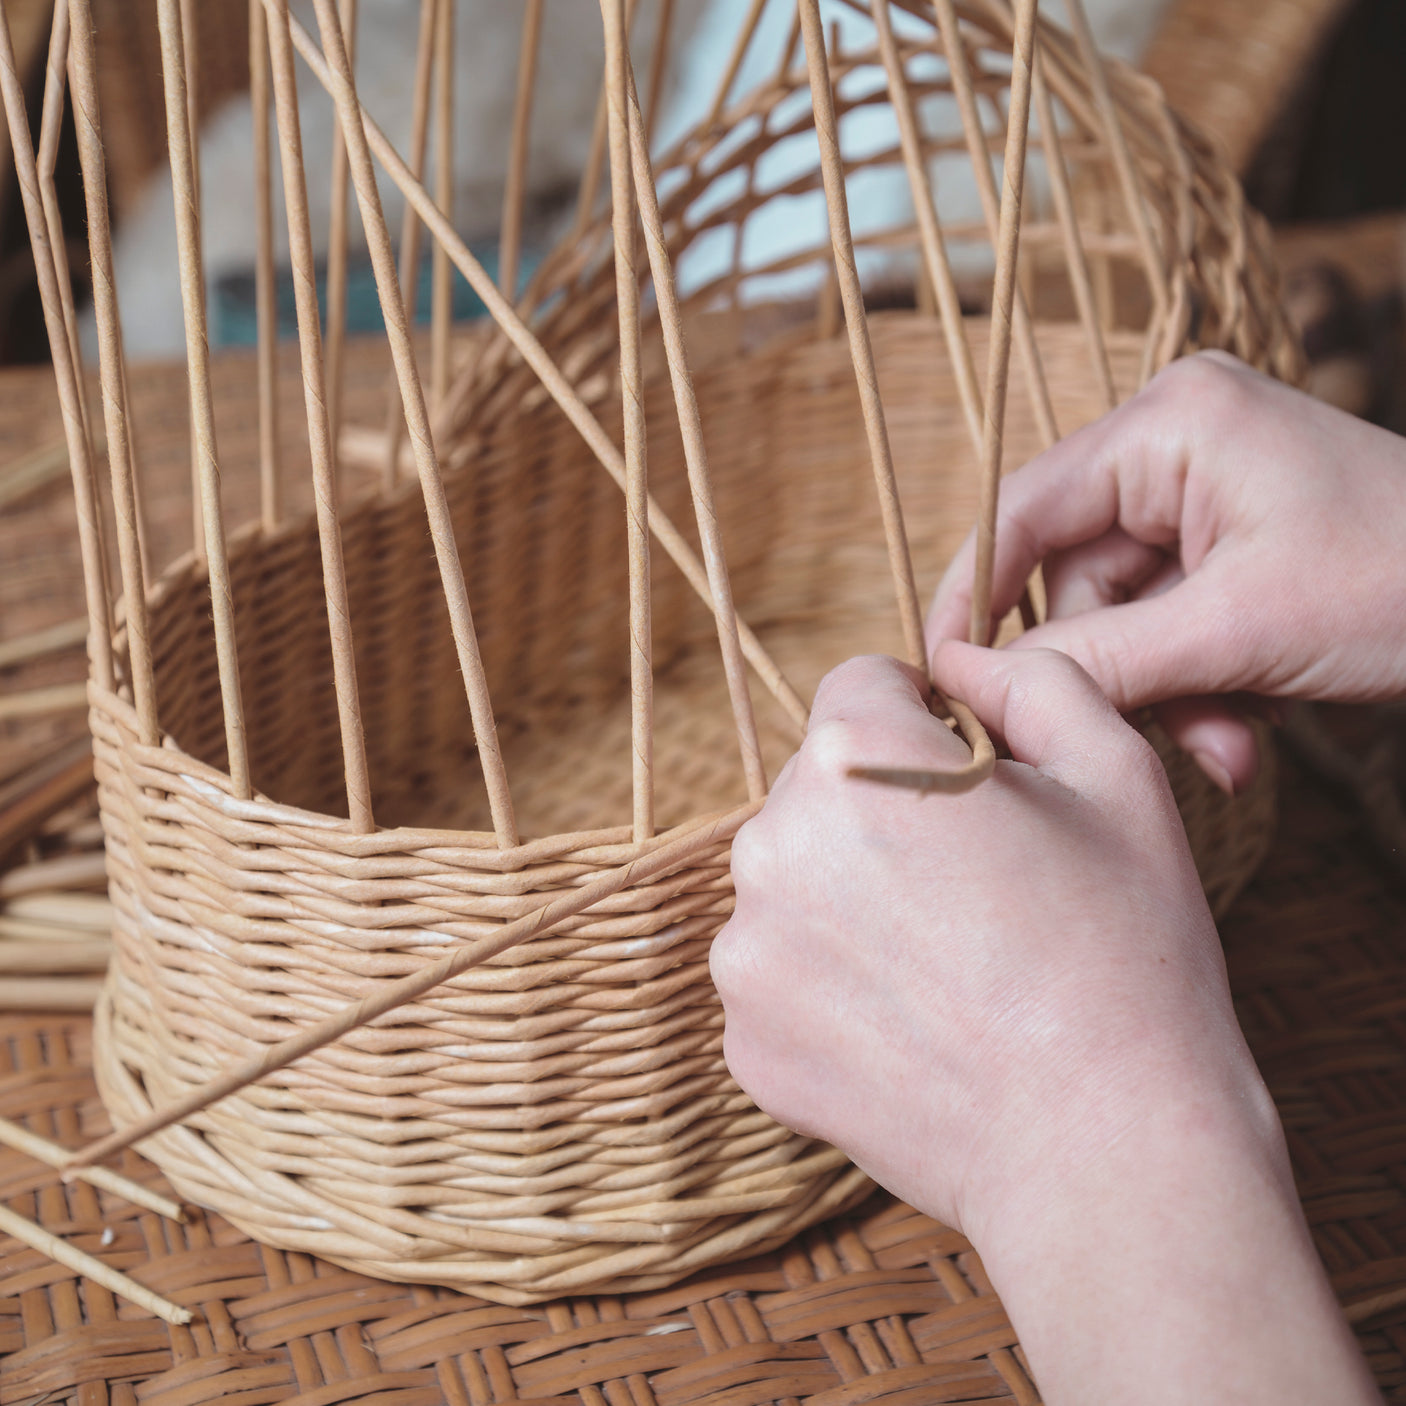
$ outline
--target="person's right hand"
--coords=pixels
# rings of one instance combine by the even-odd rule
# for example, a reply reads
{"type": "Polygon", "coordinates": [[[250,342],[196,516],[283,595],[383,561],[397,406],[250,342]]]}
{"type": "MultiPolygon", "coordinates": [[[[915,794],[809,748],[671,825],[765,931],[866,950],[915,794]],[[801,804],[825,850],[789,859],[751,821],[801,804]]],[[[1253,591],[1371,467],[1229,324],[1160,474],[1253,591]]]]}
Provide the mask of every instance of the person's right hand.
{"type": "MultiPolygon", "coordinates": [[[[992,609],[997,620],[1015,605],[1032,568],[1043,561],[1050,618],[1011,646],[1053,648],[1076,658],[1124,713],[1154,703],[1167,730],[1228,790],[1253,778],[1256,752],[1247,727],[1218,696],[1242,692],[1264,696],[1364,701],[1406,696],[1406,441],[1272,381],[1223,353],[1205,353],[1173,363],[1125,405],[1066,439],[1005,479],[1001,489],[992,609]]],[[[970,537],[945,574],[928,621],[929,644],[967,636],[974,552],[970,537]]]]}

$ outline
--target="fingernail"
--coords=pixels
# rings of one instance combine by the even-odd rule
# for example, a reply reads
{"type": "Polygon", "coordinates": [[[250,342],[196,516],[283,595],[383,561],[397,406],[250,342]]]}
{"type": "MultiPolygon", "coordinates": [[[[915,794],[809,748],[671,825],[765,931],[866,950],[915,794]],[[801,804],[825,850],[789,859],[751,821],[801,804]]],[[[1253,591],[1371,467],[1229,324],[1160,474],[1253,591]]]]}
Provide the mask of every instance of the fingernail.
{"type": "Polygon", "coordinates": [[[1236,795],[1235,784],[1229,772],[1219,760],[1207,752],[1199,751],[1193,753],[1194,759],[1200,768],[1219,789],[1228,796],[1232,797],[1236,795]]]}

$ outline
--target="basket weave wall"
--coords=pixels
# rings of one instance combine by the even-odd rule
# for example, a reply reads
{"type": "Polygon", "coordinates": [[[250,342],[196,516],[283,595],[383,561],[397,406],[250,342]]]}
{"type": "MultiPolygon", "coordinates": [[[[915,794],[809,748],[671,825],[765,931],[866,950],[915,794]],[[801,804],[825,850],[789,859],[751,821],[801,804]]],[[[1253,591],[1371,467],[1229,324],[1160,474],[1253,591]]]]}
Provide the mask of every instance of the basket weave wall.
{"type": "MultiPolygon", "coordinates": [[[[439,426],[447,498],[523,842],[498,845],[418,491],[411,483],[341,503],[341,543],[377,829],[356,834],[348,810],[317,525],[306,515],[229,535],[229,574],[254,795],[242,798],[229,778],[206,562],[189,555],[162,572],[146,593],[161,738],[143,742],[130,688],[91,687],[91,718],[117,925],[107,992],[97,1012],[96,1073],[115,1125],[125,1126],[288,1036],[660,846],[676,828],[746,800],[713,619],[659,550],[652,560],[656,838],[633,836],[626,532],[619,493],[522,361],[492,342],[439,426]]],[[[454,1285],[510,1304],[593,1290],[658,1288],[700,1267],[768,1249],[863,1197],[869,1183],[837,1153],[772,1124],[731,1082],[722,1059],[722,1011],[707,975],[707,947],[732,905],[726,842],[720,840],[143,1142],[177,1190],[265,1241],[389,1278],[454,1285]]],[[[783,306],[756,294],[769,268],[742,268],[686,289],[685,324],[736,607],[804,697],[847,654],[903,647],[851,358],[827,283],[824,241],[781,262],[818,276],[783,306]]],[[[1114,191],[1114,146],[1076,47],[1042,27],[1041,60],[1069,123],[1064,148],[1101,299],[1098,328],[1062,315],[1074,288],[1053,217],[1031,201],[1022,236],[1035,343],[1059,431],[1067,432],[1106,408],[1090,345],[1101,345],[1120,397],[1169,358],[1200,345],[1227,346],[1266,370],[1293,375],[1295,350],[1276,306],[1262,239],[1229,176],[1140,79],[1110,71],[1149,244],[1114,191]]],[[[917,578],[928,591],[975,516],[977,471],[948,348],[957,331],[985,365],[988,317],[970,314],[957,329],[911,306],[868,319],[917,578]]],[[[765,150],[805,131],[806,70],[790,64],[654,163],[670,255],[678,262],[706,229],[744,224],[767,202],[819,197],[819,167],[770,192],[755,181],[765,150]]],[[[608,213],[592,219],[542,265],[524,301],[540,341],[615,443],[620,435],[619,351],[608,213]]],[[[1219,908],[1245,880],[1269,841],[1273,782],[1230,804],[1182,759],[1172,769],[1209,893],[1219,908]]],[[[643,349],[650,490],[682,525],[690,499],[659,327],[648,300],[643,349]]],[[[981,142],[1000,150],[1012,38],[1002,5],[958,6],[992,125],[981,142]]],[[[1006,461],[1027,459],[1045,440],[1035,398],[1016,369],[1004,422],[1006,461]]],[[[917,233],[901,223],[864,241],[888,296],[917,266],[917,233]]],[[[848,48],[834,59],[841,117],[887,100],[854,80],[880,71],[870,50],[848,48]]],[[[758,688],[755,712],[769,776],[796,746],[796,724],[758,688]]],[[[976,259],[962,297],[989,304],[993,278],[976,259]]],[[[920,46],[909,28],[902,52],[917,73],[920,46]]],[[[892,150],[855,165],[901,167],[892,150]]],[[[952,237],[980,246],[990,233],[966,228],[952,237]]]]}

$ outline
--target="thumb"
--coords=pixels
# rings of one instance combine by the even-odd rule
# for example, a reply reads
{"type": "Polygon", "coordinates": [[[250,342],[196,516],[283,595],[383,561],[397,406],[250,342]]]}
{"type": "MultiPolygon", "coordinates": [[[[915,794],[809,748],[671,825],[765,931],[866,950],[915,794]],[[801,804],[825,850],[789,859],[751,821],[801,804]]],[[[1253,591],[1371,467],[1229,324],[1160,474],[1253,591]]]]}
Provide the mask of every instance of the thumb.
{"type": "Polygon", "coordinates": [[[1124,720],[1086,671],[1066,655],[1045,649],[994,650],[948,640],[939,645],[932,660],[935,678],[946,693],[967,703],[988,729],[1004,738],[1015,761],[1035,767],[1076,790],[1087,790],[1120,772],[1125,761],[1147,750],[1146,744],[1124,720]]]}
{"type": "Polygon", "coordinates": [[[1227,692],[1244,686],[1236,671],[1236,622],[1227,603],[1231,594],[1199,589],[1201,583],[1188,580],[1161,594],[1045,622],[1029,631],[1009,645],[1011,651],[1054,650],[1071,657],[1088,673],[1119,712],[1127,712],[1172,698],[1227,692]]]}

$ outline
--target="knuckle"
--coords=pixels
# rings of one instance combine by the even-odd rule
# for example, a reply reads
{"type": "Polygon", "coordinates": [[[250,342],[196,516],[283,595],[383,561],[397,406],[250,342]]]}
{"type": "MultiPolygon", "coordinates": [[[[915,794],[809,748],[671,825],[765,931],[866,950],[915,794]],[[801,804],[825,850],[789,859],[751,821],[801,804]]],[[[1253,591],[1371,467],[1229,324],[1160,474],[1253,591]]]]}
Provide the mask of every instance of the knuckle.
{"type": "Polygon", "coordinates": [[[851,767],[858,764],[861,744],[859,729],[847,719],[834,718],[823,721],[812,729],[806,739],[802,752],[803,763],[808,771],[820,777],[831,780],[843,778],[851,767]]]}
{"type": "Polygon", "coordinates": [[[1172,362],[1151,383],[1159,392],[1158,403],[1171,414],[1182,418],[1190,407],[1198,420],[1231,426],[1246,413],[1246,407],[1256,397],[1257,379],[1243,364],[1227,353],[1209,349],[1172,362]]]}

